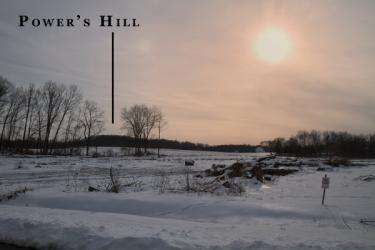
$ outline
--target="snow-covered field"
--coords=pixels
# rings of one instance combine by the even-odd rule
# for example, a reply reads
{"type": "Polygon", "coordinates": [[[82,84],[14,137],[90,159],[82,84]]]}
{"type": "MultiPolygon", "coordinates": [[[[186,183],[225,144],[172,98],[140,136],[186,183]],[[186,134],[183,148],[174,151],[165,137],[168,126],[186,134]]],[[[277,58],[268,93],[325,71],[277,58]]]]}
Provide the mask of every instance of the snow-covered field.
{"type": "Polygon", "coordinates": [[[246,191],[240,195],[227,194],[222,192],[214,193],[183,192],[186,181],[184,160],[196,160],[191,175],[191,182],[196,181],[192,177],[215,164],[231,164],[237,161],[252,161],[263,154],[250,154],[163,150],[164,157],[158,158],[151,156],[140,158],[125,156],[115,149],[115,156],[94,158],[90,157],[0,156],[0,194],[2,198],[0,205],[0,242],[10,243],[44,249],[230,249],[375,249],[375,223],[360,223],[361,220],[375,221],[375,181],[363,181],[356,177],[375,174],[375,160],[352,160],[358,166],[333,168],[325,172],[316,171],[317,165],[323,166],[319,159],[302,159],[316,163],[315,167],[302,164],[300,171],[263,184],[252,179],[241,182],[246,191]],[[116,170],[122,184],[129,184],[119,194],[104,192],[87,192],[88,186],[104,188],[109,181],[109,167],[116,170]],[[321,178],[325,173],[332,179],[327,193],[325,206],[321,205],[321,178]],[[8,201],[7,196],[16,190],[21,190],[25,188],[33,189],[8,201]],[[165,184],[165,189],[161,190],[161,183],[165,184]]]}

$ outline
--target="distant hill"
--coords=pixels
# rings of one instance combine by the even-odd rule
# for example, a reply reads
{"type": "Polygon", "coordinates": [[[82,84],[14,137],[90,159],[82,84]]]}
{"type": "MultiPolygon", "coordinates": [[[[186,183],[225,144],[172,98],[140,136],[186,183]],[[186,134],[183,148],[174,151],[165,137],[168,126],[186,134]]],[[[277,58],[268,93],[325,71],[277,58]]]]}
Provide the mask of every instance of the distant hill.
{"type": "MultiPolygon", "coordinates": [[[[199,143],[194,143],[186,141],[181,142],[176,140],[171,140],[163,139],[159,140],[153,139],[148,142],[149,148],[156,148],[160,145],[160,148],[170,149],[193,150],[211,151],[226,152],[239,152],[243,153],[250,152],[256,152],[256,150],[259,146],[244,144],[237,145],[233,144],[227,145],[211,145],[199,143]]],[[[107,147],[134,147],[135,143],[134,139],[128,136],[116,135],[100,135],[92,138],[91,144],[96,146],[107,147]]]]}

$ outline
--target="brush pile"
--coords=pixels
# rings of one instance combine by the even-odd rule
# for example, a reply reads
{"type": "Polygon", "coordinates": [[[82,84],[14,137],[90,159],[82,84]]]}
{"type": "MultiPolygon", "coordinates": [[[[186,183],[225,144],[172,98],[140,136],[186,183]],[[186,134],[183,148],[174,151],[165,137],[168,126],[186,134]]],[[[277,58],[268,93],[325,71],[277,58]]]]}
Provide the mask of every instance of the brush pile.
{"type": "Polygon", "coordinates": [[[237,162],[229,166],[223,165],[214,165],[209,169],[205,170],[206,177],[215,177],[214,182],[219,183],[226,188],[232,189],[238,186],[233,180],[235,178],[241,178],[252,179],[254,178],[258,181],[263,183],[274,179],[274,176],[283,176],[297,172],[298,172],[301,167],[302,163],[294,158],[278,158],[274,155],[256,159],[252,162],[237,162]]]}

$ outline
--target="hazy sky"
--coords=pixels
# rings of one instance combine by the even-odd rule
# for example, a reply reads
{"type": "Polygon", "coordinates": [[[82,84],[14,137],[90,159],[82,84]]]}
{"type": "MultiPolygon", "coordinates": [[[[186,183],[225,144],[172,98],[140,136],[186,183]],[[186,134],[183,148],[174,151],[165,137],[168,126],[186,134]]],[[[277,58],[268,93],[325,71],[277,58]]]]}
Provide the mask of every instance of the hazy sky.
{"type": "Polygon", "coordinates": [[[375,1],[213,1],[163,1],[35,1],[1,0],[0,17],[0,74],[15,83],[22,84],[34,83],[41,84],[48,80],[80,86],[86,98],[96,100],[106,112],[107,133],[120,133],[120,108],[138,103],[161,106],[169,122],[162,137],[215,144],[222,143],[256,143],[279,136],[289,136],[301,129],[345,130],[357,133],[375,132],[375,1]],[[258,59],[254,52],[254,43],[259,34],[270,28],[282,29],[288,36],[292,45],[289,56],[279,64],[269,64],[258,59]],[[93,20],[90,28],[48,28],[18,27],[18,15],[28,15],[32,17],[73,17],[78,14],[93,20]],[[110,37],[113,30],[116,35],[116,125],[110,124],[110,37]],[[110,15],[117,17],[137,18],[141,26],[137,29],[115,28],[102,28],[96,25],[100,15],[110,15]]]}

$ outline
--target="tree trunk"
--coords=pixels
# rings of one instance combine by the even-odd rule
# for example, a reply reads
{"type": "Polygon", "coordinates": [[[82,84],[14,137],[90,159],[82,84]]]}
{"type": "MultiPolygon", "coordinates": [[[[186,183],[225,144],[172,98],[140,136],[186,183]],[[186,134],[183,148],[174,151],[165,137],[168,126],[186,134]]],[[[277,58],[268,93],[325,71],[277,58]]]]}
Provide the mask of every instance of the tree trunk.
{"type": "Polygon", "coordinates": [[[29,118],[31,102],[31,95],[28,100],[27,107],[26,115],[25,119],[25,123],[24,128],[23,135],[21,148],[21,152],[23,152],[25,145],[24,145],[25,143],[27,128],[29,118]]]}
{"type": "Polygon", "coordinates": [[[0,149],[2,148],[4,135],[6,126],[7,124],[7,119],[8,121],[10,111],[8,109],[7,115],[5,117],[3,124],[3,126],[0,139],[0,149]]]}
{"type": "Polygon", "coordinates": [[[90,155],[89,154],[89,138],[87,138],[86,141],[86,156],[90,155]]]}
{"type": "Polygon", "coordinates": [[[89,154],[90,141],[88,140],[90,140],[90,136],[91,132],[89,130],[88,136],[86,140],[86,156],[90,155],[89,154]]]}
{"type": "Polygon", "coordinates": [[[67,111],[64,111],[61,119],[59,122],[58,126],[55,133],[52,143],[52,145],[56,145],[54,144],[56,143],[59,132],[64,121],[65,117],[67,113],[67,111]]]}

